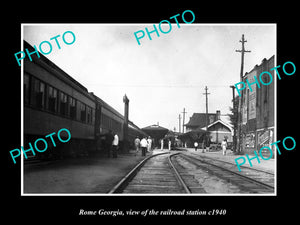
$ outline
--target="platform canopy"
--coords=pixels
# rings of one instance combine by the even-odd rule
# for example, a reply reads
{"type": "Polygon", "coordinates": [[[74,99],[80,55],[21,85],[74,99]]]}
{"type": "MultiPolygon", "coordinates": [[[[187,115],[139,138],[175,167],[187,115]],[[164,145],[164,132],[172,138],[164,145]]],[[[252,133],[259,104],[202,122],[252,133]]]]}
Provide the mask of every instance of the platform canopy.
{"type": "Polygon", "coordinates": [[[165,136],[169,131],[169,129],[162,127],[158,125],[154,124],[155,125],[152,125],[142,128],[142,132],[143,131],[153,138],[157,140],[164,138],[165,136]]]}

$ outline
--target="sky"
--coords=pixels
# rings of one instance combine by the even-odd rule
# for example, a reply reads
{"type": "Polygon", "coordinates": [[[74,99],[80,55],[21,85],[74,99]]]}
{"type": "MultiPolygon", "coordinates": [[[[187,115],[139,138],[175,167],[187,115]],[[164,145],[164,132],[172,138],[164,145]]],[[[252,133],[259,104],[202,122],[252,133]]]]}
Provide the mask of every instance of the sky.
{"type": "MultiPolygon", "coordinates": [[[[171,32],[164,34],[159,31],[159,38],[155,32],[151,34],[152,40],[145,34],[144,38],[140,39],[141,45],[139,46],[133,33],[142,30],[146,33],[145,28],[151,31],[154,23],[158,28],[158,22],[144,24],[23,24],[23,39],[32,45],[38,46],[43,41],[49,41],[52,45],[52,52],[45,56],[63,70],[100,98],[109,104],[123,115],[124,113],[123,97],[125,93],[129,99],[129,119],[141,128],[157,123],[161,126],[178,131],[179,122],[178,118],[185,108],[187,112],[185,122],[186,124],[193,113],[205,113],[205,86],[208,86],[208,113],[214,113],[219,109],[223,115],[230,113],[229,108],[232,104],[232,90],[229,86],[239,82],[241,62],[241,53],[234,52],[241,49],[240,41],[243,33],[246,39],[245,50],[251,50],[251,53],[245,53],[244,73],[252,70],[256,64],[261,64],[262,60],[276,54],[276,24],[188,24],[180,23],[180,28],[173,22],[171,32]],[[71,31],[75,34],[76,40],[72,45],[66,45],[62,39],[62,35],[67,31],[71,31]],[[58,49],[54,39],[50,42],[50,38],[60,35],[58,39],[61,49],[58,49]]],[[[67,41],[71,41],[70,35],[65,35],[67,41]]],[[[43,51],[47,53],[47,47],[45,43],[43,51]]],[[[161,29],[168,30],[168,24],[161,29]]]]}

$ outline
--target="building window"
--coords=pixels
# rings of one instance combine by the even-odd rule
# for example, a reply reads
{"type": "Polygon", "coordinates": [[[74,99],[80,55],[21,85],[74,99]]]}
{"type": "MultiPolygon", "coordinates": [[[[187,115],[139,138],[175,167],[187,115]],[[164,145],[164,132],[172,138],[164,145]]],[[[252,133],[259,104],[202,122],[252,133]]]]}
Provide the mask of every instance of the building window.
{"type": "Polygon", "coordinates": [[[52,112],[56,112],[57,110],[57,104],[58,100],[57,95],[57,89],[56,89],[51,86],[49,86],[48,91],[48,110],[52,112]]]}
{"type": "Polygon", "coordinates": [[[80,119],[82,122],[86,122],[86,105],[83,103],[81,103],[80,106],[80,119]]]}
{"type": "Polygon", "coordinates": [[[67,115],[67,95],[65,93],[61,92],[60,93],[60,113],[63,115],[67,115]]]}
{"type": "Polygon", "coordinates": [[[24,104],[29,104],[30,102],[29,103],[30,99],[30,78],[28,74],[24,74],[24,81],[23,85],[24,89],[23,87],[24,95],[24,104]]]}
{"type": "Polygon", "coordinates": [[[44,108],[45,104],[45,83],[43,83],[43,82],[36,79],[35,78],[34,85],[34,90],[35,102],[35,106],[38,108],[44,108]]]}
{"type": "Polygon", "coordinates": [[[71,97],[69,97],[70,112],[70,116],[72,120],[73,118],[75,121],[76,117],[76,99],[71,97]]]}

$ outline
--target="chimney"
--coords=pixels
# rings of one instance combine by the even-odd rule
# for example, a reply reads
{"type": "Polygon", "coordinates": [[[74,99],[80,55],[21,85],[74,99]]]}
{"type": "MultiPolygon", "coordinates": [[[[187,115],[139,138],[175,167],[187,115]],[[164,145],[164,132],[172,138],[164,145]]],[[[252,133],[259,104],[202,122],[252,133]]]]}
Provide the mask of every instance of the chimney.
{"type": "Polygon", "coordinates": [[[218,111],[217,109],[216,114],[216,120],[220,120],[220,114],[221,114],[219,109],[218,111]]]}

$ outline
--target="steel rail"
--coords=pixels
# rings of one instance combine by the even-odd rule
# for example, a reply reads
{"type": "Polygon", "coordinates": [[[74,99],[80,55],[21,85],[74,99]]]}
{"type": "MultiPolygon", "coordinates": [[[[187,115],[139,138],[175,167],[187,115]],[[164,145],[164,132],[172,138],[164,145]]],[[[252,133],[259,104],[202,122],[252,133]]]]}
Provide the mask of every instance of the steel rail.
{"type": "Polygon", "coordinates": [[[169,163],[173,170],[175,174],[177,179],[182,187],[184,188],[185,192],[190,194],[191,193],[192,193],[182,178],[178,171],[174,165],[171,160],[171,156],[172,157],[175,155],[181,154],[179,153],[175,153],[173,154],[168,156],[168,159],[169,163]]]}
{"type": "Polygon", "coordinates": [[[193,162],[193,160],[200,161],[202,163],[210,165],[218,168],[222,170],[222,171],[226,171],[233,174],[243,178],[244,179],[245,179],[252,182],[252,183],[256,183],[265,187],[269,189],[275,190],[274,189],[274,187],[264,183],[256,180],[254,179],[243,175],[228,169],[214,164],[209,162],[207,162],[198,158],[191,156],[183,154],[181,154],[181,157],[185,158],[194,164],[197,165],[197,163],[193,162]]]}
{"type": "MultiPolygon", "coordinates": [[[[273,175],[274,177],[275,174],[271,172],[264,170],[259,169],[246,166],[241,165],[240,167],[251,170],[264,173],[271,175],[273,175]]],[[[202,156],[200,157],[206,158],[204,159],[212,160],[224,163],[231,165],[235,165],[236,164],[227,161],[219,160],[221,159],[212,158],[205,156],[200,155],[202,156]]],[[[199,155],[192,152],[189,153],[192,154],[196,156],[200,156],[199,155]]]]}
{"type": "Polygon", "coordinates": [[[137,173],[147,161],[151,158],[156,156],[165,154],[169,154],[169,152],[162,152],[164,153],[160,153],[153,155],[151,155],[147,157],[144,159],[139,163],[128,173],[108,192],[108,194],[121,193],[122,189],[124,189],[124,188],[127,184],[137,173]]]}

